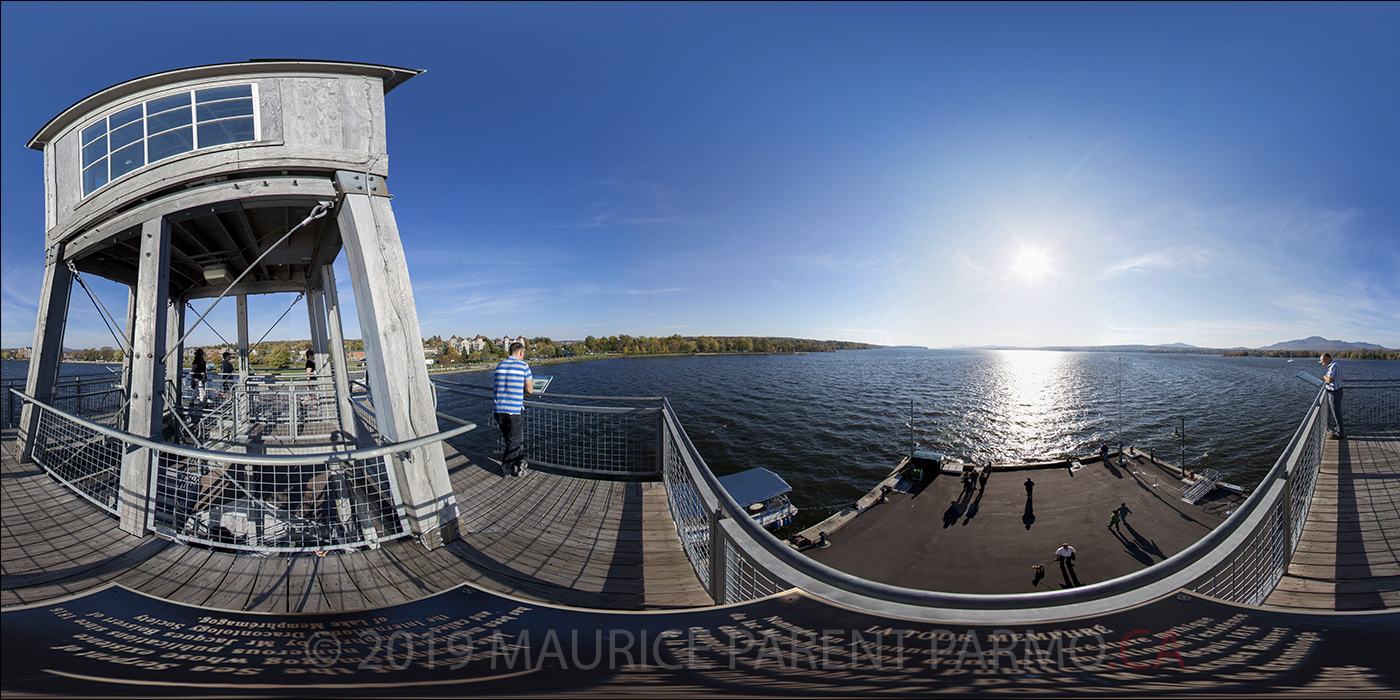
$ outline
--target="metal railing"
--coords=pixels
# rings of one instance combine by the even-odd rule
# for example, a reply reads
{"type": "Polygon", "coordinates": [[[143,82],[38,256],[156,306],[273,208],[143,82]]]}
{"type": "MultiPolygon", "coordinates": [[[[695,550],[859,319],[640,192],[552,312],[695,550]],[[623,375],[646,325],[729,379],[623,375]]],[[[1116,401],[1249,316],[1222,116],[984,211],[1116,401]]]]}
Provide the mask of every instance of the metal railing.
{"type": "MultiPolygon", "coordinates": [[[[667,493],[675,526],[693,567],[717,604],[749,600],[797,587],[815,595],[863,610],[947,622],[1052,620],[1125,609],[1184,588],[1229,601],[1257,605],[1267,597],[1286,570],[1305,523],[1318,473],[1330,410],[1325,395],[1319,393],[1289,445],[1257,489],[1225,522],[1186,550],[1151,567],[1116,579],[1062,591],[1009,595],[956,594],[908,589],[870,581],[828,567],[800,554],[759,526],[719,485],[667,404],[663,402],[663,458],[667,493]]],[[[1400,382],[1348,383],[1344,415],[1349,433],[1362,430],[1400,431],[1400,382]]]]}
{"type": "Polygon", "coordinates": [[[149,529],[172,539],[230,549],[263,552],[314,551],[363,547],[406,535],[404,511],[389,458],[469,432],[477,426],[469,423],[425,437],[371,448],[313,454],[251,454],[214,451],[154,441],[103,426],[65,412],[12,390],[19,400],[28,402],[40,413],[33,459],[48,472],[108,513],[121,514],[120,489],[123,470],[149,458],[151,485],[148,501],[142,504],[149,529]]]}
{"type": "MultiPolygon", "coordinates": [[[[120,376],[116,374],[91,374],[61,377],[54,385],[54,404],[66,411],[111,426],[116,425],[120,410],[123,406],[125,394],[120,385],[120,376]]],[[[18,427],[20,421],[22,402],[11,393],[11,389],[24,393],[27,378],[0,379],[0,429],[10,429],[18,427]]]]}
{"type": "MultiPolygon", "coordinates": [[[[1326,390],[1320,390],[1293,439],[1245,506],[1257,511],[1242,536],[1233,543],[1233,556],[1190,585],[1190,590],[1226,600],[1253,605],[1261,604],[1269,595],[1287,570],[1307,521],[1329,430],[1336,424],[1326,390]]],[[[1345,401],[1342,412],[1347,433],[1400,433],[1400,381],[1382,381],[1350,381],[1345,384],[1345,401]]],[[[1320,381],[1301,372],[1300,377],[1320,386],[1320,381]]]]}
{"type": "MultiPolygon", "coordinates": [[[[593,475],[654,476],[660,472],[658,441],[660,437],[659,425],[665,399],[658,397],[603,397],[568,395],[550,395],[549,400],[525,400],[523,440],[524,458],[530,464],[593,475]],[[561,403],[557,401],[625,403],[637,404],[632,406],[604,406],[561,403]]],[[[433,382],[438,391],[438,408],[445,413],[462,416],[480,416],[481,421],[491,421],[494,410],[493,391],[434,377],[433,382]]],[[[472,447],[484,452],[504,450],[504,442],[497,431],[481,431],[472,447]]]]}

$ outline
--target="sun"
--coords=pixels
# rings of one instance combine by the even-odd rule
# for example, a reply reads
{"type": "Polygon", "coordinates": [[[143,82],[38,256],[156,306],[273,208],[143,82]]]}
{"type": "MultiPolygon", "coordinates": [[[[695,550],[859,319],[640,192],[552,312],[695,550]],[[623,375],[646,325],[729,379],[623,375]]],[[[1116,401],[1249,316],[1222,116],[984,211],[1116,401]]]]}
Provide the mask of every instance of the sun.
{"type": "Polygon", "coordinates": [[[1053,260],[1046,250],[1037,247],[1025,246],[1018,253],[1012,263],[1012,269],[1015,276],[1031,282],[1038,282],[1053,271],[1053,260]]]}

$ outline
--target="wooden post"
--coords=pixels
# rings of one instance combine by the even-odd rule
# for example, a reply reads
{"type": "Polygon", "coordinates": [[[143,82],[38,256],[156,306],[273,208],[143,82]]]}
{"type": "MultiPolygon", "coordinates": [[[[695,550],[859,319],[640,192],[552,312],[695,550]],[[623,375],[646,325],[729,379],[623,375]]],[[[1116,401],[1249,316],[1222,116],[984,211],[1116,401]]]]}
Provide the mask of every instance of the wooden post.
{"type": "Polygon", "coordinates": [[[237,306],[237,322],[239,366],[240,384],[245,383],[250,373],[250,369],[247,294],[240,294],[236,296],[237,306]]]}
{"type": "Polygon", "coordinates": [[[137,303],[137,292],[135,286],[129,286],[126,310],[126,319],[124,341],[126,350],[124,354],[121,381],[121,386],[127,397],[126,408],[120,411],[118,417],[118,428],[124,431],[128,430],[129,418],[130,393],[132,384],[132,372],[134,357],[135,310],[137,303]]]}
{"type": "MultiPolygon", "coordinates": [[[[169,281],[170,225],[164,216],[143,223],[139,237],[140,262],[136,292],[130,397],[128,412],[128,432],[160,441],[163,430],[166,334],[169,281]]],[[[122,468],[119,513],[121,530],[142,537],[146,531],[152,458],[149,448],[128,448],[122,468]]]]}
{"type": "MultiPolygon", "coordinates": [[[[365,347],[366,367],[378,431],[387,442],[399,442],[437,432],[436,401],[422,352],[422,339],[403,249],[388,197],[351,186],[340,189],[343,193],[337,216],[355,293],[355,300],[365,347]]],[[[445,463],[440,441],[391,459],[411,531],[430,549],[457,539],[457,505],[445,463]]],[[[363,181],[364,173],[338,172],[336,180],[344,182],[363,181]]]]}
{"type": "Polygon", "coordinates": [[[182,340],[185,329],[185,304],[183,299],[171,299],[168,305],[167,316],[167,333],[166,348],[176,348],[172,356],[172,361],[167,365],[169,370],[166,374],[166,385],[168,389],[173,387],[173,395],[176,407],[182,405],[182,383],[183,345],[182,340]]]}
{"type": "Polygon", "coordinates": [[[335,389],[341,429],[352,440],[358,436],[350,399],[351,393],[348,378],[348,359],[345,351],[341,313],[332,263],[322,266],[322,292],[325,302],[330,345],[329,351],[333,366],[335,389]]]}
{"type": "MultiPolygon", "coordinates": [[[[48,252],[38,307],[38,313],[26,384],[26,394],[42,402],[52,405],[61,359],[63,340],[73,276],[63,260],[61,246],[55,245],[48,252]]],[[[28,403],[24,403],[17,432],[21,462],[30,459],[35,446],[40,412],[28,403]]]]}
{"type": "Polygon", "coordinates": [[[325,304],[321,288],[312,288],[306,292],[306,301],[309,319],[311,349],[315,352],[317,360],[316,375],[320,376],[327,361],[327,325],[325,304]]]}

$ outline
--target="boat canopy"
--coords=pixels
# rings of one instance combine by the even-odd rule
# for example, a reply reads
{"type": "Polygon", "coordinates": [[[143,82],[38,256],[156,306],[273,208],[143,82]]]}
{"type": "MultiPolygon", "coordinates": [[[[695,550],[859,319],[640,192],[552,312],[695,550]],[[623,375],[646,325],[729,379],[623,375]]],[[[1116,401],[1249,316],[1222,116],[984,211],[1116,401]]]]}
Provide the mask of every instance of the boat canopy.
{"type": "Polygon", "coordinates": [[[781,477],[765,468],[757,467],[740,473],[719,477],[718,481],[740,505],[745,507],[790,492],[791,488],[781,477]]]}

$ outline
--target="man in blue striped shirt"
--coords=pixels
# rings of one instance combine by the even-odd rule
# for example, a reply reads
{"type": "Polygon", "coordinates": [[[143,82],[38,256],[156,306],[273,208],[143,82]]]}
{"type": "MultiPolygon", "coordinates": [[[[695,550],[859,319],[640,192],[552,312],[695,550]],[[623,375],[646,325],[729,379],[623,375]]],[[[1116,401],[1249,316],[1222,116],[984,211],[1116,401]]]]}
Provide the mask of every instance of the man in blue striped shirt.
{"type": "Polygon", "coordinates": [[[532,374],[529,366],[524,360],[525,349],[522,343],[516,342],[509,345],[509,357],[499,363],[495,370],[495,418],[505,442],[505,451],[501,464],[515,476],[521,476],[528,466],[524,461],[522,444],[523,432],[523,394],[533,394],[532,374]]]}

